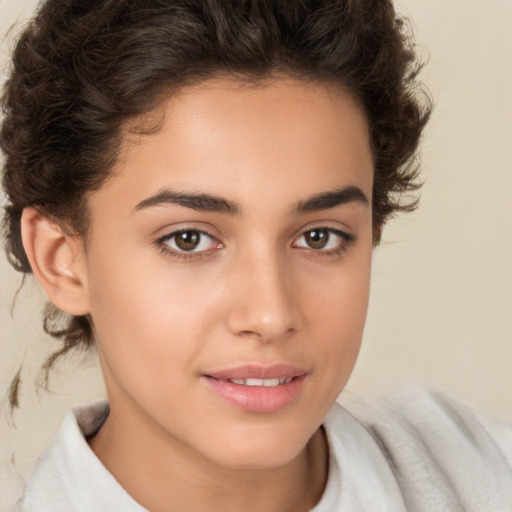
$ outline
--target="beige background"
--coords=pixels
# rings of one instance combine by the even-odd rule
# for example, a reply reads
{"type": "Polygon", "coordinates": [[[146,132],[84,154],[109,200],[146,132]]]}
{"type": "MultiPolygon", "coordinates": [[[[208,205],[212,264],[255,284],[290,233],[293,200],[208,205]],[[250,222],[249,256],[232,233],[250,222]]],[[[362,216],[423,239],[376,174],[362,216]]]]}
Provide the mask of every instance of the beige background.
{"type": "MultiPolygon", "coordinates": [[[[512,89],[512,0],[399,0],[400,8],[413,17],[417,40],[431,56],[425,77],[438,104],[424,143],[424,188],[419,212],[396,220],[386,228],[383,245],[375,251],[371,304],[363,351],[347,389],[366,397],[377,395],[405,380],[414,379],[445,390],[504,421],[512,422],[512,295],[512,101],[509,94],[512,89]]],[[[5,511],[36,458],[58,427],[67,408],[74,403],[101,397],[103,388],[94,357],[69,359],[52,377],[48,394],[36,380],[39,365],[52,346],[40,330],[42,298],[37,286],[29,281],[19,295],[13,317],[10,309],[19,280],[3,260],[0,264],[0,396],[5,410],[5,389],[23,361],[21,409],[14,416],[17,429],[5,414],[0,419],[0,510],[5,511]]],[[[0,31],[3,35],[17,18],[26,19],[34,2],[0,0],[0,31]]],[[[0,57],[5,64],[8,44],[3,40],[0,57]]]]}

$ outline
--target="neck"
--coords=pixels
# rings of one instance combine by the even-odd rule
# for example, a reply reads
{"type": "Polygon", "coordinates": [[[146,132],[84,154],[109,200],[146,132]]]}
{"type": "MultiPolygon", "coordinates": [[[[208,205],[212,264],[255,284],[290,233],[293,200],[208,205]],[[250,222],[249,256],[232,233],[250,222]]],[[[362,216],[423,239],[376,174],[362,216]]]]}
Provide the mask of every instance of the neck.
{"type": "Polygon", "coordinates": [[[299,454],[286,465],[268,469],[252,469],[226,468],[212,462],[165,433],[159,432],[158,428],[143,418],[131,422],[121,421],[115,408],[111,409],[110,416],[96,436],[89,441],[93,451],[121,485],[137,502],[152,512],[192,511],[197,512],[232,512],[243,510],[247,512],[305,512],[314,507],[322,495],[327,478],[327,443],[322,429],[318,430],[299,454]]]}

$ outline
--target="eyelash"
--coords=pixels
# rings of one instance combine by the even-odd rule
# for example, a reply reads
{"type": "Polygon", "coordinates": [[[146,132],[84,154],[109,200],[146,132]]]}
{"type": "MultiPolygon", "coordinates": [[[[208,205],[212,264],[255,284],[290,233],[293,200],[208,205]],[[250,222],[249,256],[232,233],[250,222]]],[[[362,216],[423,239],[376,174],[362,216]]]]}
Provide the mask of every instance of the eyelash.
{"type": "Polygon", "coordinates": [[[336,247],[332,249],[316,249],[309,247],[295,247],[298,249],[302,249],[310,251],[313,257],[321,257],[334,258],[338,257],[349,249],[349,248],[356,240],[356,236],[341,230],[335,228],[325,227],[314,227],[304,231],[297,240],[299,240],[307,234],[316,231],[326,231],[330,237],[332,235],[338,236],[340,240],[336,247]]]}
{"type": "MultiPolygon", "coordinates": [[[[350,246],[356,241],[356,237],[353,235],[341,230],[328,227],[315,227],[303,231],[300,236],[291,245],[298,249],[309,251],[315,257],[320,257],[335,258],[347,251],[350,246]],[[315,231],[326,231],[330,236],[334,235],[340,238],[340,242],[335,248],[326,250],[303,247],[298,247],[293,245],[305,235],[315,231]]],[[[154,243],[161,251],[165,255],[175,259],[188,261],[195,260],[199,260],[207,256],[211,251],[211,249],[200,251],[182,251],[170,248],[166,242],[168,242],[180,234],[191,233],[202,235],[217,243],[217,247],[212,250],[216,250],[223,248],[223,244],[207,232],[196,228],[192,229],[185,228],[177,230],[158,238],[154,243]]]]}
{"type": "MultiPolygon", "coordinates": [[[[181,251],[168,247],[170,246],[165,243],[170,241],[180,234],[191,233],[199,234],[212,240],[212,241],[216,241],[215,237],[214,237],[207,232],[203,230],[195,228],[184,228],[172,232],[161,237],[155,241],[155,245],[166,255],[176,259],[188,261],[201,259],[206,256],[211,250],[197,251],[181,251]]],[[[217,249],[224,247],[221,243],[217,241],[218,247],[214,248],[217,249]]]]}

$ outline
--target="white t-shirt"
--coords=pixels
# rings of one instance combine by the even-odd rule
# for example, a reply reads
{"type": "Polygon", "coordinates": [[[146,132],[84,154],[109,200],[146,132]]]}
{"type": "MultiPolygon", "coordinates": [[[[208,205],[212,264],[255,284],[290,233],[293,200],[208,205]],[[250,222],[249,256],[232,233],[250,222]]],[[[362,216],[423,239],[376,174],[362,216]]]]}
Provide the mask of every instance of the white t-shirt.
{"type": "MultiPolygon", "coordinates": [[[[344,407],[335,404],[324,423],[329,445],[329,475],[324,495],[312,512],[360,511],[377,512],[512,512],[512,427],[500,424],[441,394],[412,388],[370,406],[362,402],[355,402],[344,407]]],[[[89,447],[85,437],[96,432],[108,415],[107,401],[99,401],[75,407],[68,413],[58,434],[38,462],[13,512],[148,512],[135,502],[101,463],[89,447]]]]}

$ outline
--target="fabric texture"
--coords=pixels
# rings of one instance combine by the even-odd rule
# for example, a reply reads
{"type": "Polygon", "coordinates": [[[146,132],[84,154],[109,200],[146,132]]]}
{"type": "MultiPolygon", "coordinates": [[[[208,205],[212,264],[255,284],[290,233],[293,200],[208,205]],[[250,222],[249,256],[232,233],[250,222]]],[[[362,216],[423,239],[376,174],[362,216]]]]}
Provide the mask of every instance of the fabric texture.
{"type": "MultiPolygon", "coordinates": [[[[512,427],[501,424],[442,394],[410,388],[372,405],[359,401],[334,406],[324,423],[329,446],[329,477],[323,497],[312,512],[359,511],[386,512],[512,512],[512,427]]],[[[101,463],[89,447],[86,438],[98,430],[108,415],[108,403],[104,400],[75,407],[68,413],[58,434],[38,462],[13,512],[148,512],[135,502],[101,463]]]]}

